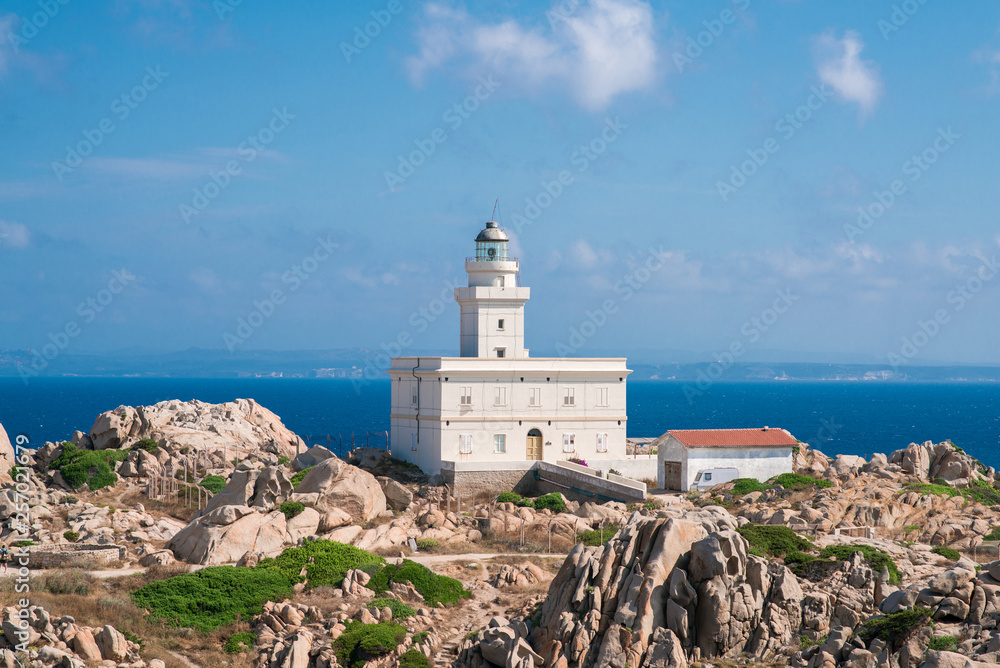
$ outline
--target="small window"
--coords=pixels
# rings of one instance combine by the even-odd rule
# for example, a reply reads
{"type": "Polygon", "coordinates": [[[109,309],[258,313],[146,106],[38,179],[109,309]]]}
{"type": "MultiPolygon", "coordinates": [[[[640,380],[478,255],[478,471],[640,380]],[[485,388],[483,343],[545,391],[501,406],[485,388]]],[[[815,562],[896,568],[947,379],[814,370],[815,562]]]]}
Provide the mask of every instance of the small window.
{"type": "Polygon", "coordinates": [[[575,434],[571,433],[563,433],[563,451],[569,453],[575,452],[575,434]]]}
{"type": "Polygon", "coordinates": [[[596,452],[607,452],[608,450],[607,445],[608,433],[597,433],[597,441],[596,452]]]}
{"type": "Polygon", "coordinates": [[[472,434],[459,434],[460,442],[460,448],[459,452],[462,454],[470,454],[472,451],[472,434]]]}
{"type": "Polygon", "coordinates": [[[575,390],[572,388],[567,388],[565,391],[563,405],[566,406],[575,406],[575,390]]]}
{"type": "Polygon", "coordinates": [[[465,406],[472,406],[472,387],[461,387],[461,394],[460,405],[465,406]]]}
{"type": "Polygon", "coordinates": [[[497,348],[497,357],[500,358],[504,358],[505,356],[505,348],[497,348]]]}
{"type": "Polygon", "coordinates": [[[710,473],[705,473],[704,479],[705,481],[709,481],[712,480],[712,474],[710,473]]]}
{"type": "Polygon", "coordinates": [[[536,407],[541,406],[540,388],[536,387],[530,388],[529,397],[529,406],[536,407]]]}
{"type": "Polygon", "coordinates": [[[608,395],[609,397],[608,387],[597,387],[597,406],[602,407],[607,407],[609,404],[608,395]]]}
{"type": "Polygon", "coordinates": [[[494,453],[506,453],[506,434],[494,434],[494,453]]]}
{"type": "Polygon", "coordinates": [[[494,398],[495,398],[494,403],[495,406],[507,406],[506,387],[499,386],[495,387],[494,398]]]}
{"type": "Polygon", "coordinates": [[[505,328],[505,320],[503,319],[499,319],[498,322],[498,329],[500,330],[504,330],[505,328]]]}
{"type": "Polygon", "coordinates": [[[700,480],[702,476],[702,472],[700,472],[696,475],[695,480],[695,482],[701,481],[700,480]]]}

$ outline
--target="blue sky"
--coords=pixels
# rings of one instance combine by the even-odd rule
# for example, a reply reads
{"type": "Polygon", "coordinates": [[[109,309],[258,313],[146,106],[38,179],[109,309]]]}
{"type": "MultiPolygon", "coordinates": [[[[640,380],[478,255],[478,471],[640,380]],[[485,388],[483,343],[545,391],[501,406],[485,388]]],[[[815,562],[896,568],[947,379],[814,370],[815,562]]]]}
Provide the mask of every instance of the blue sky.
{"type": "Polygon", "coordinates": [[[573,355],[688,351],[708,360],[736,347],[824,360],[999,363],[1000,295],[996,171],[1000,110],[1000,7],[992,2],[848,2],[722,0],[695,3],[600,0],[555,3],[273,3],[186,0],[46,1],[4,2],[0,21],[0,349],[37,349],[70,330],[67,348],[79,353],[127,348],[312,349],[377,346],[410,335],[408,350],[458,351],[457,305],[436,301],[464,278],[463,261],[496,199],[533,298],[527,305],[527,343],[538,355],[568,348],[573,355]]]}

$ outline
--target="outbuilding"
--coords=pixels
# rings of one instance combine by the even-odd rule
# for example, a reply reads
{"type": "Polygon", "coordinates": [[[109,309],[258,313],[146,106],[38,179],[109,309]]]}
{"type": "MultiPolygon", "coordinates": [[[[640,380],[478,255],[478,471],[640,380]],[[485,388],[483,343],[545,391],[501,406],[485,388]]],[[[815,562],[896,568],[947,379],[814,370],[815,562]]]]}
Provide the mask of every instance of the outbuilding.
{"type": "Polygon", "coordinates": [[[792,472],[793,450],[799,443],[786,429],[765,427],[761,428],[731,429],[675,430],[667,431],[653,444],[657,451],[658,469],[658,486],[662,489],[688,491],[699,486],[707,487],[736,478],[755,478],[762,481],[783,473],[792,472]]]}

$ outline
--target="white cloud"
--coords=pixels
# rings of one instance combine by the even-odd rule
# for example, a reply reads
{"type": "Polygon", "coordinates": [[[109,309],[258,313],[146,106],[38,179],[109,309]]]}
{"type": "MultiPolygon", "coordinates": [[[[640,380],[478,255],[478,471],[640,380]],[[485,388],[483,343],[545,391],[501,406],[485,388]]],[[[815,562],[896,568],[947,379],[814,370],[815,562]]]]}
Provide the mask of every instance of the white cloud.
{"type": "Polygon", "coordinates": [[[13,248],[26,248],[30,243],[30,233],[25,225],[21,223],[0,220],[0,247],[13,248]]]}
{"type": "Polygon", "coordinates": [[[513,19],[493,24],[481,23],[464,10],[433,3],[425,6],[424,23],[416,35],[420,53],[406,60],[411,79],[419,86],[429,71],[442,67],[450,61],[464,61],[465,74],[473,78],[493,74],[507,90],[520,87],[539,90],[555,85],[566,88],[580,105],[590,110],[604,109],[617,95],[647,89],[655,82],[657,57],[651,6],[641,0],[590,0],[570,13],[555,9],[547,13],[549,29],[528,28],[513,19]]]}
{"type": "Polygon", "coordinates": [[[822,82],[832,87],[840,98],[849,102],[857,103],[865,114],[871,113],[878,102],[883,92],[883,84],[876,65],[871,61],[861,61],[861,53],[864,47],[859,34],[853,31],[847,31],[842,39],[837,39],[833,33],[826,33],[816,38],[815,43],[818,74],[822,82]]]}
{"type": "Polygon", "coordinates": [[[989,80],[981,89],[987,95],[991,96],[1000,93],[1000,50],[984,47],[973,53],[973,61],[980,64],[984,65],[988,68],[989,80]]]}

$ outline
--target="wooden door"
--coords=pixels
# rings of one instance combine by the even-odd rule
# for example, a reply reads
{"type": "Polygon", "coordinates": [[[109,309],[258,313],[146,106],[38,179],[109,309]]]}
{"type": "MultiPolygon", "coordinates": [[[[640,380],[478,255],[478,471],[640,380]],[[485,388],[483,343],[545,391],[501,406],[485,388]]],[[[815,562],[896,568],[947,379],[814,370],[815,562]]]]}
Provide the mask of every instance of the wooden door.
{"type": "Polygon", "coordinates": [[[664,488],[668,490],[682,490],[681,479],[681,473],[682,467],[681,462],[673,461],[664,461],[664,488]]]}
{"type": "Polygon", "coordinates": [[[531,460],[542,460],[542,437],[538,436],[527,436],[526,455],[526,459],[531,460]]]}

